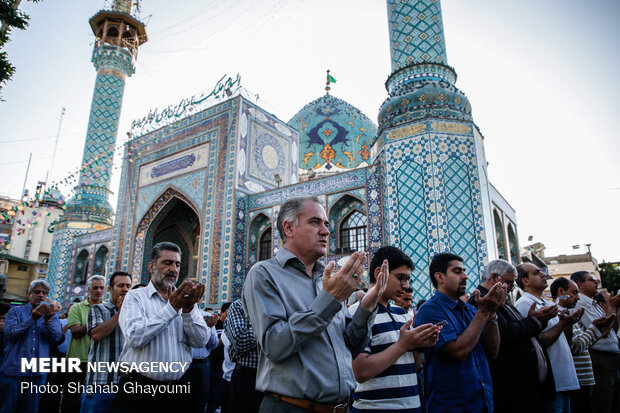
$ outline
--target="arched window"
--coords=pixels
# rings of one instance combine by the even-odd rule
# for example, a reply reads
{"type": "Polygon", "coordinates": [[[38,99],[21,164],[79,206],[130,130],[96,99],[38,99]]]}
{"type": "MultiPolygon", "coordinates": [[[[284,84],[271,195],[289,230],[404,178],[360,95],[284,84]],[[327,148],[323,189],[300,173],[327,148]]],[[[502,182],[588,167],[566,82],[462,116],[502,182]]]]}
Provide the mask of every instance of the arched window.
{"type": "Polygon", "coordinates": [[[260,211],[252,220],[248,228],[248,264],[252,265],[259,261],[271,258],[273,246],[272,245],[273,236],[272,231],[272,223],[269,217],[264,213],[260,211]]]}
{"type": "Polygon", "coordinates": [[[496,210],[494,210],[493,213],[495,229],[498,257],[501,259],[505,259],[506,257],[505,245],[503,227],[500,217],[496,210]]]}
{"type": "Polygon", "coordinates": [[[260,237],[258,257],[258,261],[262,261],[271,258],[272,254],[272,229],[271,227],[264,230],[260,237]]]}
{"type": "Polygon", "coordinates": [[[119,33],[119,30],[114,26],[112,26],[108,28],[106,35],[107,37],[111,37],[115,38],[118,37],[119,33]]]}
{"type": "Polygon", "coordinates": [[[109,249],[105,246],[101,246],[97,251],[95,255],[93,275],[105,275],[105,264],[107,260],[109,249]]]}
{"type": "Polygon", "coordinates": [[[357,251],[362,251],[366,249],[366,232],[367,220],[366,215],[357,210],[354,210],[343,220],[340,229],[340,249],[343,253],[347,253],[357,251]]]}
{"type": "Polygon", "coordinates": [[[84,284],[86,280],[88,274],[89,264],[89,260],[90,256],[87,250],[82,250],[78,255],[76,261],[73,279],[73,284],[84,284]]]}
{"type": "Polygon", "coordinates": [[[512,224],[508,224],[508,241],[510,257],[510,260],[513,265],[519,265],[518,257],[518,253],[517,242],[516,236],[512,224]]]}

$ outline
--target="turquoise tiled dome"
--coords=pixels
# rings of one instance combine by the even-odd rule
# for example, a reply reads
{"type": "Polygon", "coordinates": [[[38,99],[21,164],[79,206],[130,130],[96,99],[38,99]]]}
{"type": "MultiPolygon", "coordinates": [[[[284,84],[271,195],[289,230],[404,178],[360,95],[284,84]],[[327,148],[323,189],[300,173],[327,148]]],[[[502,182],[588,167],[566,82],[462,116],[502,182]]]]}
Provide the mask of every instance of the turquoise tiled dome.
{"type": "Polygon", "coordinates": [[[325,95],[306,105],[289,120],[288,124],[299,131],[299,164],[301,169],[309,170],[334,171],[349,169],[368,164],[370,160],[370,149],[377,135],[377,127],[370,119],[354,106],[342,100],[330,95],[325,95]]]}

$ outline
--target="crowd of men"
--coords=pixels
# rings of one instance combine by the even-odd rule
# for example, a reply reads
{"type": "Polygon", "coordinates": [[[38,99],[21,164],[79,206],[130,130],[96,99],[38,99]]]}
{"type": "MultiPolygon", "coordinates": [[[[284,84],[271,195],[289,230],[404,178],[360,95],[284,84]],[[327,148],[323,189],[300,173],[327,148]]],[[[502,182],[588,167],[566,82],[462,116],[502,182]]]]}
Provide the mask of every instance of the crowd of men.
{"type": "Polygon", "coordinates": [[[282,245],[273,258],[256,263],[248,272],[241,299],[221,306],[220,313],[199,310],[206,286],[187,280],[180,283],[181,249],[166,241],[153,246],[148,267],[151,282],[133,290],[130,274],[115,271],[107,281],[109,301],[103,303],[107,279],[96,275],[88,279],[88,298],[70,307],[66,319],[60,317],[58,305],[47,298],[51,286],[44,280],[36,280],[30,285],[27,305],[1,309],[0,320],[0,412],[170,412],[315,412],[620,412],[620,349],[618,343],[618,315],[620,296],[599,294],[597,280],[584,270],[554,281],[532,262],[515,266],[503,260],[493,260],[484,267],[480,283],[470,296],[466,294],[468,275],[462,258],[451,252],[435,254],[427,271],[435,293],[413,310],[412,273],[416,265],[402,250],[388,245],[375,251],[368,265],[365,252],[354,252],[338,271],[333,261],[320,260],[328,253],[329,225],[324,208],[316,197],[301,197],[283,202],[276,223],[282,245]],[[23,370],[21,359],[63,357],[79,360],[79,372],[47,373],[23,370]],[[114,363],[178,366],[146,370],[92,370],[89,365],[114,363]],[[47,384],[63,390],[47,392],[23,391],[47,384]],[[366,267],[371,288],[357,292],[366,267]],[[509,299],[516,283],[523,292],[512,306],[509,299]],[[81,391],[71,391],[70,383],[82,383],[81,391]],[[544,297],[548,287],[552,298],[544,297]]]}

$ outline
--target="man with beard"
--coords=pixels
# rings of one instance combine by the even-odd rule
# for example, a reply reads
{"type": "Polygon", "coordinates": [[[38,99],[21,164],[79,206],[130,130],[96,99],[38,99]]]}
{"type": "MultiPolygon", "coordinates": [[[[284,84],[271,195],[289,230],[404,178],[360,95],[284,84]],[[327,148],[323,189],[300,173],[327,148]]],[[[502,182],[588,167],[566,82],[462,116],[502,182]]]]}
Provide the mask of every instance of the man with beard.
{"type": "MultiPolygon", "coordinates": [[[[71,338],[66,355],[67,358],[80,358],[80,372],[75,372],[67,373],[66,378],[66,383],[83,384],[86,376],[89,347],[90,347],[90,337],[87,333],[87,322],[88,314],[92,306],[102,302],[102,298],[105,292],[105,278],[100,275],[94,275],[87,280],[87,288],[88,294],[87,299],[72,306],[68,315],[68,326],[71,332],[71,338]]],[[[79,413],[81,404],[81,392],[71,392],[67,384],[63,388],[62,413],[79,413]]]]}
{"type": "MultiPolygon", "coordinates": [[[[181,262],[181,250],[177,245],[169,242],[161,242],[152,247],[148,267],[152,279],[147,287],[129,291],[124,300],[118,321],[124,336],[124,345],[119,361],[128,363],[159,362],[170,367],[172,362],[182,363],[186,370],[192,360],[192,348],[204,347],[210,337],[211,332],[196,305],[203,297],[205,288],[204,284],[185,281],[177,288],[173,287],[178,280],[181,262]]],[[[188,381],[183,379],[184,371],[176,368],[162,371],[153,371],[131,372],[126,376],[121,377],[113,411],[118,412],[129,412],[184,411],[188,409],[187,403],[191,397],[181,392],[165,392],[154,394],[139,392],[130,393],[130,389],[138,387],[157,386],[163,388],[177,388],[176,384],[188,385],[188,381]]]]}
{"type": "Polygon", "coordinates": [[[459,299],[465,293],[467,277],[462,257],[447,252],[435,255],[430,263],[429,275],[436,292],[419,310],[415,322],[416,326],[431,323],[443,326],[438,342],[433,346],[426,349],[425,356],[424,384],[427,412],[493,412],[493,395],[491,379],[487,358],[495,359],[498,353],[500,340],[496,312],[506,301],[506,285],[500,282],[494,285],[485,296],[481,298],[478,291],[473,292],[479,309],[459,299]]]}

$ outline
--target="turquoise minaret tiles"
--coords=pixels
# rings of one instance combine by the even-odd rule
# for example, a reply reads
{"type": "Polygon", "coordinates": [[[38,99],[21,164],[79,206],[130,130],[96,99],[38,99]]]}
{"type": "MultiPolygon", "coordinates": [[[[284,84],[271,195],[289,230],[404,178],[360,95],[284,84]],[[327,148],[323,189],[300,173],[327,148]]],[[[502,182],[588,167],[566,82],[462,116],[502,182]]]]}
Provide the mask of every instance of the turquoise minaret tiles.
{"type": "Polygon", "coordinates": [[[97,72],[82,160],[79,182],[75,190],[75,195],[67,204],[67,208],[60,223],[55,228],[53,247],[51,252],[48,275],[54,299],[60,299],[71,280],[73,258],[68,256],[71,245],[71,241],[74,236],[111,227],[113,222],[113,212],[108,199],[110,192],[109,188],[121,107],[126,78],[134,73],[138,47],[147,40],[145,25],[133,16],[132,0],[114,0],[111,10],[101,10],[88,21],[96,38],[92,56],[92,62],[97,72]]]}
{"type": "Polygon", "coordinates": [[[479,177],[486,175],[482,138],[472,120],[470,103],[464,94],[455,87],[456,73],[447,63],[440,0],[387,0],[392,71],[386,83],[388,97],[381,107],[379,115],[379,136],[372,148],[373,160],[379,160],[385,168],[384,180],[385,232],[386,244],[398,246],[411,256],[416,266],[413,285],[417,298],[428,298],[432,291],[428,270],[431,257],[439,252],[449,251],[462,256],[470,278],[468,289],[477,287],[480,272],[487,259],[487,253],[483,199],[487,199],[486,186],[479,177]]]}
{"type": "Polygon", "coordinates": [[[388,18],[390,30],[390,41],[393,72],[408,65],[432,62],[437,63],[447,63],[446,52],[440,3],[439,0],[427,1],[402,0],[388,2],[388,18]]]}

